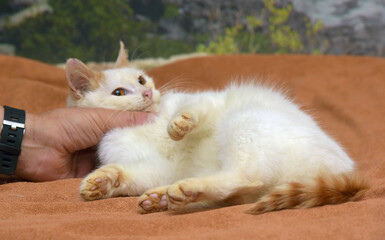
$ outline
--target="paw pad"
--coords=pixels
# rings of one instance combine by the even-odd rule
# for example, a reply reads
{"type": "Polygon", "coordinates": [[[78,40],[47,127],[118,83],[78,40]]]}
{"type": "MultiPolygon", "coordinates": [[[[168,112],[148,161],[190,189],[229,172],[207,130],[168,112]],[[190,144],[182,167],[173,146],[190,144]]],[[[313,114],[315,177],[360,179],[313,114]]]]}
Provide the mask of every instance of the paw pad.
{"type": "Polygon", "coordinates": [[[139,199],[139,212],[144,213],[148,213],[164,211],[168,209],[168,199],[166,195],[165,194],[151,193],[149,194],[143,194],[139,199]]]}
{"type": "Polygon", "coordinates": [[[168,127],[168,131],[169,135],[173,140],[178,141],[184,138],[184,136],[188,134],[195,126],[195,121],[191,114],[189,113],[183,113],[172,120],[168,127]]]}

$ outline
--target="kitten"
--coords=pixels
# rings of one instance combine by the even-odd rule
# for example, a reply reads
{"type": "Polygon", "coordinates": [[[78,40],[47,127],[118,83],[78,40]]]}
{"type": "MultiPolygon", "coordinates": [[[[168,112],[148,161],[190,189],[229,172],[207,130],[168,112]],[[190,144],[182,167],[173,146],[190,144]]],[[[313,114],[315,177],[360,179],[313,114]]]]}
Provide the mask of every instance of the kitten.
{"type": "Polygon", "coordinates": [[[137,70],[127,68],[129,62],[122,43],[115,69],[95,74],[79,61],[70,59],[67,63],[67,74],[71,90],[70,103],[74,106],[93,106],[119,109],[159,111],[155,121],[141,126],[113,130],[106,134],[99,145],[98,154],[102,166],[91,173],[81,182],[80,193],[84,200],[93,200],[121,196],[133,196],[140,195],[138,203],[140,213],[148,213],[169,210],[186,210],[224,206],[234,204],[255,203],[248,212],[255,214],[290,208],[303,208],[358,200],[368,186],[365,181],[355,174],[354,163],[338,144],[324,132],[320,128],[311,117],[306,114],[296,105],[281,93],[272,89],[254,84],[234,84],[221,91],[209,91],[193,93],[169,92],[160,97],[151,78],[137,70]],[[121,97],[116,89],[125,89],[121,97]],[[146,84],[138,80],[140,76],[145,80],[146,84]],[[151,105],[142,104],[150,99],[151,105]],[[151,90],[152,94],[143,94],[151,90]]]}
{"type": "Polygon", "coordinates": [[[121,50],[119,53],[118,59],[115,64],[115,69],[98,72],[91,71],[84,63],[76,59],[68,59],[66,65],[66,71],[69,87],[69,95],[67,99],[67,106],[72,107],[102,107],[111,109],[144,111],[155,112],[159,103],[160,95],[159,91],[155,89],[153,79],[140,70],[132,68],[127,68],[128,64],[128,56],[124,49],[124,45],[121,41],[121,50]]]}

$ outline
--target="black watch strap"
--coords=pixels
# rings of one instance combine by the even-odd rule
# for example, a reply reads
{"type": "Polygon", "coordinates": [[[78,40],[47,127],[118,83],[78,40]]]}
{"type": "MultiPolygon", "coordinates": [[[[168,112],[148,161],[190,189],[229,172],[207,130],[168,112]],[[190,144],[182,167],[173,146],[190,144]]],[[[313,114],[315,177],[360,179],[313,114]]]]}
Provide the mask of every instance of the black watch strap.
{"type": "Polygon", "coordinates": [[[12,108],[4,105],[4,119],[2,123],[1,135],[0,140],[0,174],[5,174],[10,175],[14,174],[16,168],[19,155],[20,156],[22,139],[25,132],[25,111],[23,110],[12,108]]]}

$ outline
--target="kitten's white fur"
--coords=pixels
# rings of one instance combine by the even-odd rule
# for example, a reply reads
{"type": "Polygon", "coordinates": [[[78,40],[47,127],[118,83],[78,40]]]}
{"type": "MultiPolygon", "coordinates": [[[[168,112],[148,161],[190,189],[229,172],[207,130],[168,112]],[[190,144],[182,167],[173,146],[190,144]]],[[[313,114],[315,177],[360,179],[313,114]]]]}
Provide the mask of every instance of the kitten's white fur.
{"type": "MultiPolygon", "coordinates": [[[[356,181],[344,175],[354,171],[354,163],[338,144],[323,131],[310,116],[301,111],[299,107],[278,91],[252,83],[234,84],[221,91],[209,91],[193,93],[183,93],[171,92],[162,96],[159,104],[156,108],[159,113],[155,121],[142,126],[112,130],[101,141],[98,152],[101,166],[83,180],[80,191],[84,199],[90,200],[118,196],[132,196],[144,194],[139,199],[140,211],[145,213],[170,209],[183,210],[191,206],[214,206],[224,204],[250,203],[259,199],[269,203],[275,207],[258,205],[252,212],[257,213],[289,207],[297,207],[301,204],[276,206],[276,201],[289,202],[294,199],[288,191],[300,190],[309,195],[314,190],[304,190],[307,185],[316,187],[325,182],[316,180],[342,175],[344,180],[335,180],[325,188],[334,189],[339,184],[345,187],[349,181],[356,181]],[[276,200],[273,193],[282,188],[281,196],[286,194],[286,199],[276,200]],[[285,185],[298,182],[303,185],[294,187],[285,185]],[[267,198],[269,194],[275,199],[267,198]]],[[[124,109],[120,102],[106,101],[103,94],[110,93],[113,89],[122,84],[123,75],[139,75],[135,71],[123,68],[105,72],[106,84],[88,94],[89,98],[77,106],[88,106],[109,107],[114,104],[118,109],[124,109]]],[[[350,198],[314,203],[315,196],[309,196],[310,202],[302,207],[347,201],[352,199],[350,198]]],[[[367,186],[359,181],[352,191],[355,196],[367,186]]],[[[300,200],[307,201],[301,194],[300,200]]]]}
{"type": "MultiPolygon", "coordinates": [[[[354,167],[354,163],[334,140],[325,134],[308,115],[304,114],[297,106],[278,93],[270,89],[250,84],[241,86],[234,85],[221,92],[210,91],[190,94],[184,93],[170,93],[163,96],[159,108],[159,115],[154,123],[132,128],[116,129],[110,132],[104,137],[99,146],[99,155],[102,165],[117,164],[128,170],[134,179],[134,185],[141,185],[140,190],[130,191],[127,195],[138,195],[151,188],[158,186],[172,184],[174,181],[191,177],[203,177],[222,172],[247,179],[257,179],[267,185],[278,185],[289,182],[311,179],[323,172],[334,174],[352,171],[354,167]],[[167,124],[183,112],[193,113],[195,118],[199,122],[197,127],[181,141],[173,141],[167,133],[167,124]],[[142,171],[137,171],[139,166],[143,166],[142,171]]],[[[221,184],[232,184],[227,181],[221,184]]]]}

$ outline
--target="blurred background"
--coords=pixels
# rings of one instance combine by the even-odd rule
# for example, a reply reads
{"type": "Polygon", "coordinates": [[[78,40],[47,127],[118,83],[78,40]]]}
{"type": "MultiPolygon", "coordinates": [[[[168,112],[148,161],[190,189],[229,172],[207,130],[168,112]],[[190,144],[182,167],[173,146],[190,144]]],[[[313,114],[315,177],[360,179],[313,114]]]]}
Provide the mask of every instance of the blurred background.
{"type": "Polygon", "coordinates": [[[0,54],[17,55],[53,64],[64,63],[68,57],[74,57],[84,61],[109,62],[116,60],[119,40],[123,41],[129,50],[130,59],[168,57],[181,54],[206,53],[213,54],[258,53],[281,54],[281,53],[385,56],[385,0],[193,0],[74,0],[70,1],[58,0],[0,0],[0,54]]]}

